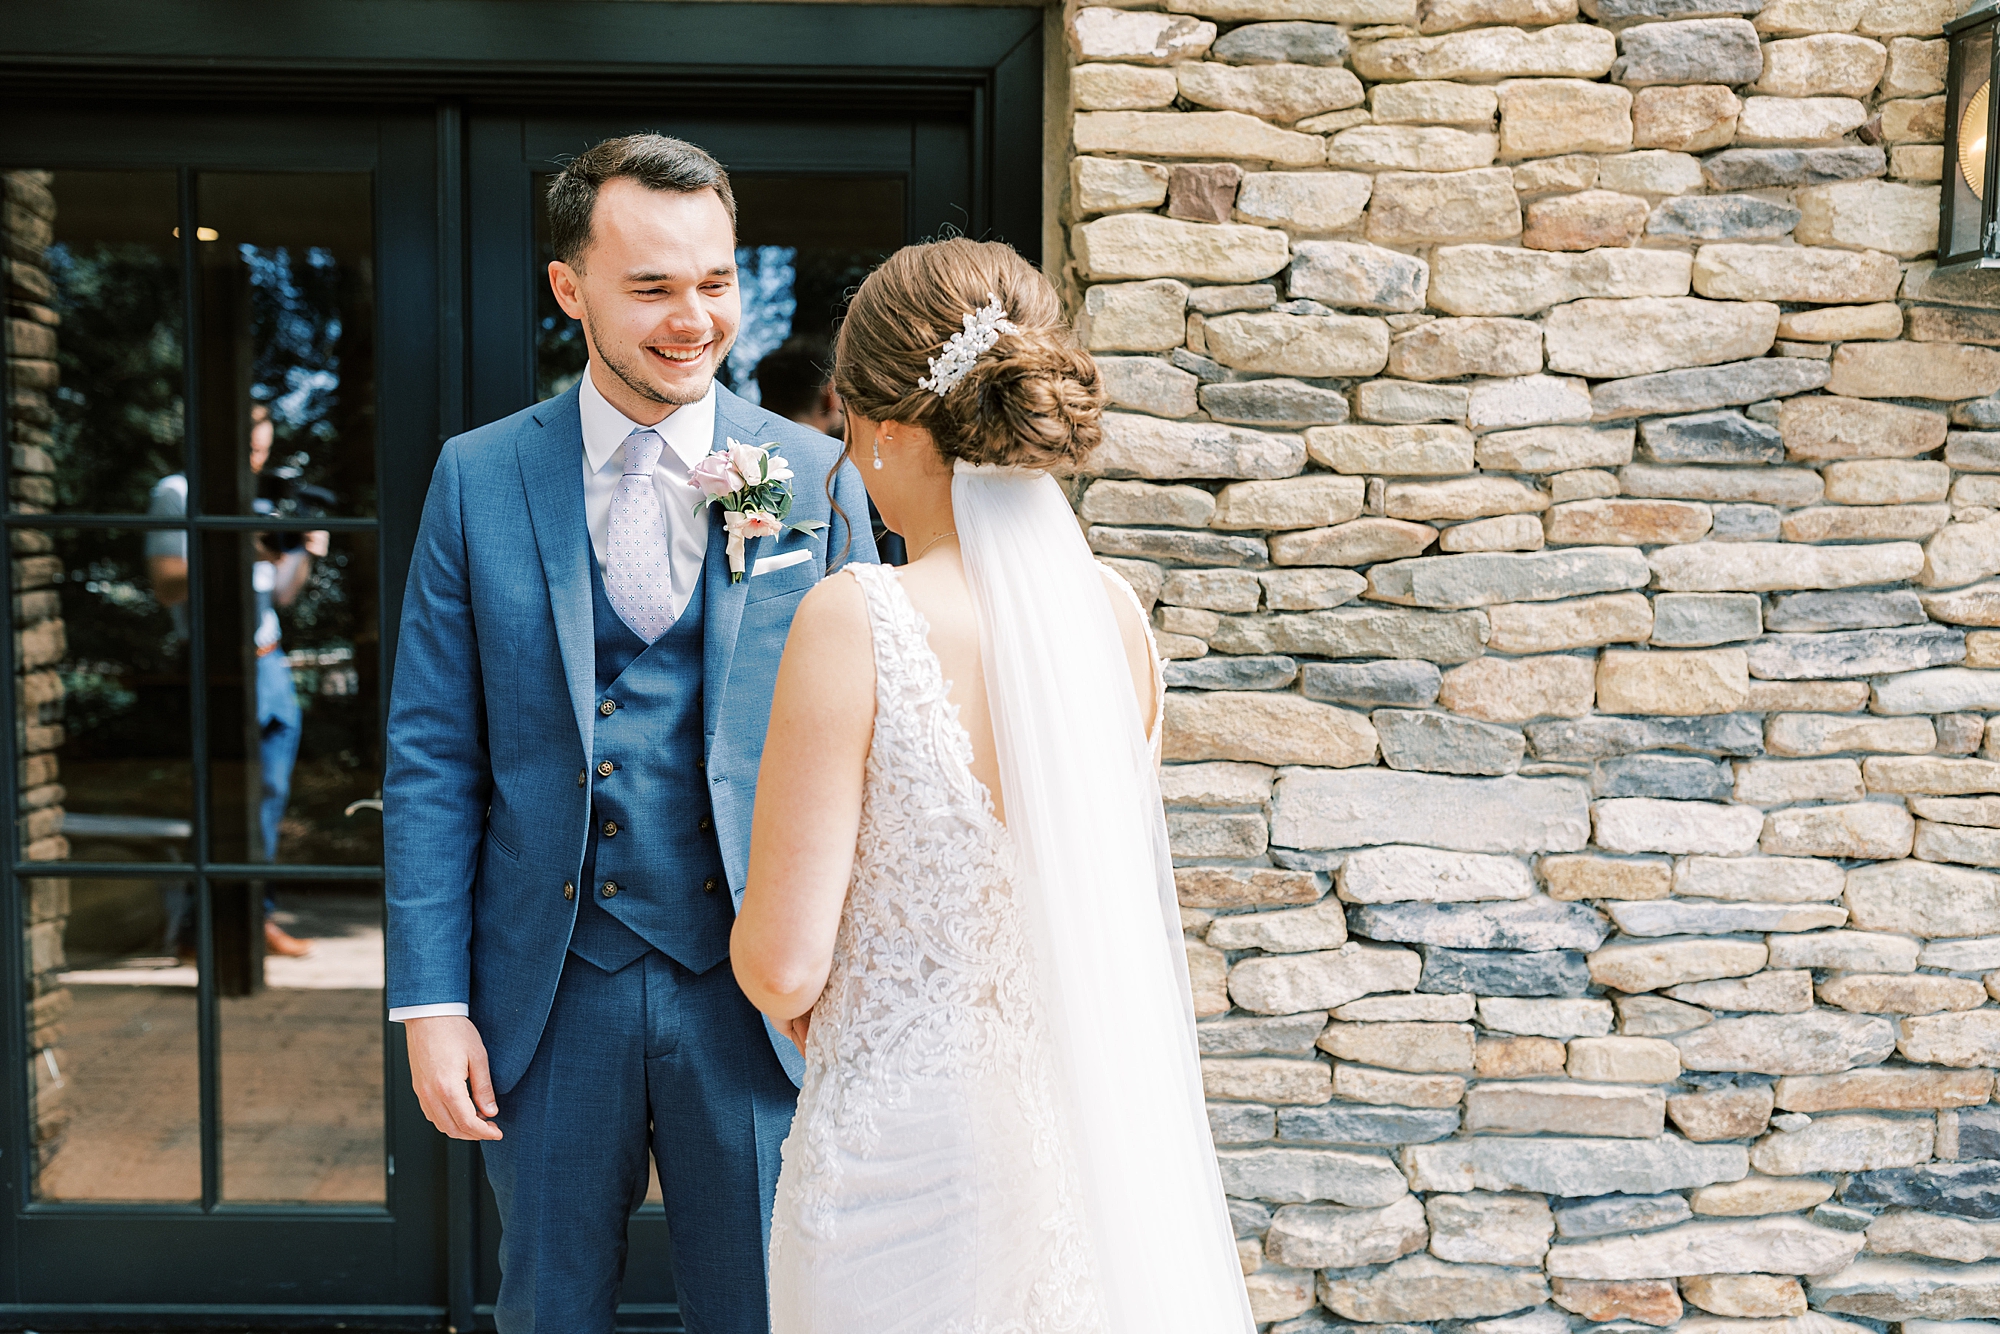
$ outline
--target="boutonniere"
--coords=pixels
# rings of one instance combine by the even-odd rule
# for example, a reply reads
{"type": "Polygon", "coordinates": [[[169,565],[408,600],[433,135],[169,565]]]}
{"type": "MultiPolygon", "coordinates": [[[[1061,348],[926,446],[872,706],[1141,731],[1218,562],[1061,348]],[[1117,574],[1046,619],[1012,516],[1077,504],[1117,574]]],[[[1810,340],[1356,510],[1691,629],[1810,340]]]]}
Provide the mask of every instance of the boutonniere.
{"type": "Polygon", "coordinates": [[[711,504],[722,504],[732,584],[743,580],[747,540],[779,534],[787,528],[809,533],[828,527],[819,521],[790,524],[786,522],[793,502],[790,467],[776,451],[776,444],[746,445],[726,437],[726,447],[712,452],[690,470],[690,482],[705,494],[694,510],[698,514],[711,504]]]}

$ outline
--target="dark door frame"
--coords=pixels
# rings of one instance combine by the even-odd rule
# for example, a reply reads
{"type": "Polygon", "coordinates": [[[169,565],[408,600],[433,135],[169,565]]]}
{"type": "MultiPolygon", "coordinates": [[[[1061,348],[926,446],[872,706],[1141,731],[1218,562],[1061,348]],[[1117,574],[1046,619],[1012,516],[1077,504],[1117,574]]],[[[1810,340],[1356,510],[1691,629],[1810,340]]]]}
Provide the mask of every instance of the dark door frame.
{"type": "MultiPolygon", "coordinates": [[[[1043,11],[1034,7],[756,3],[630,3],[613,0],[31,0],[0,0],[0,117],[62,102],[124,103],[133,115],[261,108],[294,112],[395,103],[433,119],[436,170],[435,317],[435,413],[398,456],[381,459],[382,635],[391,662],[401,598],[397,541],[413,537],[422,484],[442,440],[473,425],[469,291],[467,117],[495,107],[586,107],[658,103],[663,86],[695,116],[757,119],[819,113],[952,116],[971,128],[973,193],[958,224],[969,235],[1004,239],[1038,261],[1042,231],[1043,11]]],[[[0,1114],[0,1329],[317,1329],[364,1320],[383,1328],[492,1329],[491,1314],[475,1306],[477,1167],[469,1144],[426,1155],[444,1223],[431,1302],[384,1311],[299,1305],[151,1306],[25,1303],[23,1230],[57,1219],[29,1201],[21,1170],[28,1151],[22,904],[18,822],[7,819],[5,851],[13,871],[0,884],[0,1114]]],[[[245,1218],[214,1262],[250,1266],[282,1261],[259,1253],[254,1219],[245,1218]]],[[[116,1224],[119,1208],[63,1206],[65,1225],[116,1224]]],[[[0,682],[13,679],[11,607],[0,598],[0,682]]],[[[0,764],[0,804],[16,809],[16,765],[0,764]]],[[[11,733],[12,690],[0,706],[11,733]]],[[[400,1043],[393,1046],[392,1070],[403,1070],[400,1043]]]]}

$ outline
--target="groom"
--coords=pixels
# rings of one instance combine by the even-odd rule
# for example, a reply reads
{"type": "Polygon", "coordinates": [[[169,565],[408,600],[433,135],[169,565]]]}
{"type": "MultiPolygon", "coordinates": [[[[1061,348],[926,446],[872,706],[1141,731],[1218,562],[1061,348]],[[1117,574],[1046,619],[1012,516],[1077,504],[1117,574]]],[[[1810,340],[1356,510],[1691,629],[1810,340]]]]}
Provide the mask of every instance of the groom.
{"type": "Polygon", "coordinates": [[[683,1318],[692,1334],[766,1334],[765,1235],[801,1061],[740,993],[725,960],[735,904],[743,894],[752,805],[776,670],[792,616],[805,592],[845,559],[874,560],[862,486],[835,441],[749,405],[713,382],[740,323],[733,194],[721,165],[687,142],[644,134],[603,142],[571,162],[549,189],[555,298],[584,328],[590,365],[576,389],[446,442],[432,481],[409,578],[391,707],[386,800],[389,1016],[405,1025],[415,1090],[430,1121],[451,1137],[480,1140],[503,1224],[497,1325],[503,1334],[610,1334],[624,1267],[627,1219],[646,1194],[648,1150],[659,1164],[683,1318]],[[791,523],[829,526],[751,539],[736,581],[719,506],[698,513],[689,470],[727,440],[774,446],[794,472],[791,523]]]}

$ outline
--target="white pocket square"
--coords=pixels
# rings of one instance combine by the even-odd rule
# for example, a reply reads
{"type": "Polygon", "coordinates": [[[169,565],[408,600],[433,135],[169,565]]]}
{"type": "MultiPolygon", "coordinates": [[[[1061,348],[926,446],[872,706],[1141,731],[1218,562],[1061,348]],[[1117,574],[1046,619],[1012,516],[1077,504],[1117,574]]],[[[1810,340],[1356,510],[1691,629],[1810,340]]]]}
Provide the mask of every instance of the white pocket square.
{"type": "Polygon", "coordinates": [[[810,559],[812,554],[810,550],[801,549],[786,553],[771,555],[759,559],[752,568],[751,578],[786,568],[810,559]]]}

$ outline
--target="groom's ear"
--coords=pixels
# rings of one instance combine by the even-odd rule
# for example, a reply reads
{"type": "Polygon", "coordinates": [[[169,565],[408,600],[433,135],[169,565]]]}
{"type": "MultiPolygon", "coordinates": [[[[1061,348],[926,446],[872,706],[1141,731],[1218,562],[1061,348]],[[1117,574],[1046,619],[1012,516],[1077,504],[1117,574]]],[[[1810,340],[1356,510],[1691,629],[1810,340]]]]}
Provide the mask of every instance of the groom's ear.
{"type": "Polygon", "coordinates": [[[580,274],[567,263],[560,260],[552,260],[548,267],[548,277],[555,300],[566,315],[573,319],[581,320],[585,311],[580,293],[580,274]]]}

